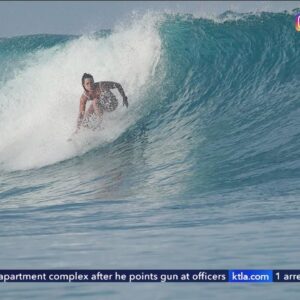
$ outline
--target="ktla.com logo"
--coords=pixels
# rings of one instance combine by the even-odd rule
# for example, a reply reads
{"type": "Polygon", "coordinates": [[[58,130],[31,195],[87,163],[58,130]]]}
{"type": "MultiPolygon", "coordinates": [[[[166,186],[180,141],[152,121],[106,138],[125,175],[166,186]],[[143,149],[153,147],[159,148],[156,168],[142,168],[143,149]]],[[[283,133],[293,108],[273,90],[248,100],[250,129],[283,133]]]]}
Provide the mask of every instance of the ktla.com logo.
{"type": "Polygon", "coordinates": [[[299,33],[300,29],[300,13],[298,13],[295,18],[295,27],[296,31],[298,31],[299,33]]]}

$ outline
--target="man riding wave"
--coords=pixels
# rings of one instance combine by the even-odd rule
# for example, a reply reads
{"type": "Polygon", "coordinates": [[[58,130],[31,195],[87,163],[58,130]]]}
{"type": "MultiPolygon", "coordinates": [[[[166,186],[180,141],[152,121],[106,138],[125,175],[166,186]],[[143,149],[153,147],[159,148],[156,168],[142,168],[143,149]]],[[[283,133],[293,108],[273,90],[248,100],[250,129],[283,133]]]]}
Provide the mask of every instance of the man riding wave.
{"type": "Polygon", "coordinates": [[[77,127],[76,134],[82,126],[88,127],[89,120],[93,117],[95,117],[100,121],[104,112],[111,112],[115,110],[118,105],[118,101],[114,94],[110,91],[116,87],[123,98],[123,103],[128,109],[128,100],[122,87],[119,83],[107,81],[97,82],[95,83],[92,74],[84,73],[82,77],[82,84],[84,91],[80,98],[80,103],[79,114],[77,122],[77,127]],[[86,112],[86,105],[88,101],[92,101],[89,107],[86,112]]]}

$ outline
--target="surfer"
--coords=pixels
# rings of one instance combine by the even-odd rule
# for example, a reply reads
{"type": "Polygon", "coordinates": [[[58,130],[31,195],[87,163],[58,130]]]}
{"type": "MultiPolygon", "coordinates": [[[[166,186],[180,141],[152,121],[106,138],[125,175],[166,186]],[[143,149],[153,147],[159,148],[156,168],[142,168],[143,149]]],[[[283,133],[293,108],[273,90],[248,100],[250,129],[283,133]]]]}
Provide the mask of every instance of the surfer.
{"type": "Polygon", "coordinates": [[[88,123],[91,117],[96,117],[100,122],[104,112],[111,112],[115,110],[118,105],[118,101],[114,94],[110,91],[116,87],[123,98],[123,105],[128,106],[128,100],[122,87],[119,83],[107,81],[97,82],[95,83],[92,74],[84,73],[82,77],[82,84],[84,91],[80,98],[80,103],[79,114],[77,122],[77,129],[75,133],[77,133],[81,126],[88,126],[88,123]],[[86,105],[88,101],[92,101],[89,107],[86,112],[86,105]]]}

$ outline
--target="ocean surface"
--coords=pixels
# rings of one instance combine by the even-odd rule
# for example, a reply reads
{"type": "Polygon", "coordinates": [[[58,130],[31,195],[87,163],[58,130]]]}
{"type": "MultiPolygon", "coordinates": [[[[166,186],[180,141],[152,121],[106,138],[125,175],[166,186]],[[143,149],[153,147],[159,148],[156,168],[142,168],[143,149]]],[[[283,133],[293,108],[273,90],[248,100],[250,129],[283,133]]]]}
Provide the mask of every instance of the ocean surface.
{"type": "MultiPolygon", "coordinates": [[[[300,210],[300,33],[294,27],[295,12],[239,14],[228,12],[216,18],[198,18],[192,15],[146,14],[109,30],[79,36],[41,35],[0,38],[0,269],[277,269],[300,268],[300,210]],[[82,90],[81,77],[84,72],[93,74],[96,81],[115,81],[121,83],[128,97],[129,108],[124,107],[117,91],[120,104],[115,112],[104,115],[102,130],[84,130],[70,142],[66,141],[75,130],[82,90]]],[[[1,299],[248,299],[269,299],[298,298],[300,290],[299,284],[159,283],[38,283],[1,283],[1,299]]]]}

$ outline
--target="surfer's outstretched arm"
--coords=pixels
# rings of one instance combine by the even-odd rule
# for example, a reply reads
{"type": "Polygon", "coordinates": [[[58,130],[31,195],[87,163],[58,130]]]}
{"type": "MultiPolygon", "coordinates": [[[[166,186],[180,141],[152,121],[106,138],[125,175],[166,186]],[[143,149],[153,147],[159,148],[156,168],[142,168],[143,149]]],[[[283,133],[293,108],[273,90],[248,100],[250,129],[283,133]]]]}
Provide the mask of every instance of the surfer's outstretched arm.
{"type": "Polygon", "coordinates": [[[77,122],[77,128],[76,132],[80,129],[82,122],[84,118],[86,105],[87,99],[86,97],[82,96],[81,95],[80,101],[79,114],[77,122]]]}
{"type": "Polygon", "coordinates": [[[119,92],[123,98],[123,105],[127,105],[125,106],[128,107],[128,100],[122,87],[120,83],[108,81],[102,81],[104,82],[100,82],[102,88],[105,89],[112,89],[117,88],[119,92]]]}

